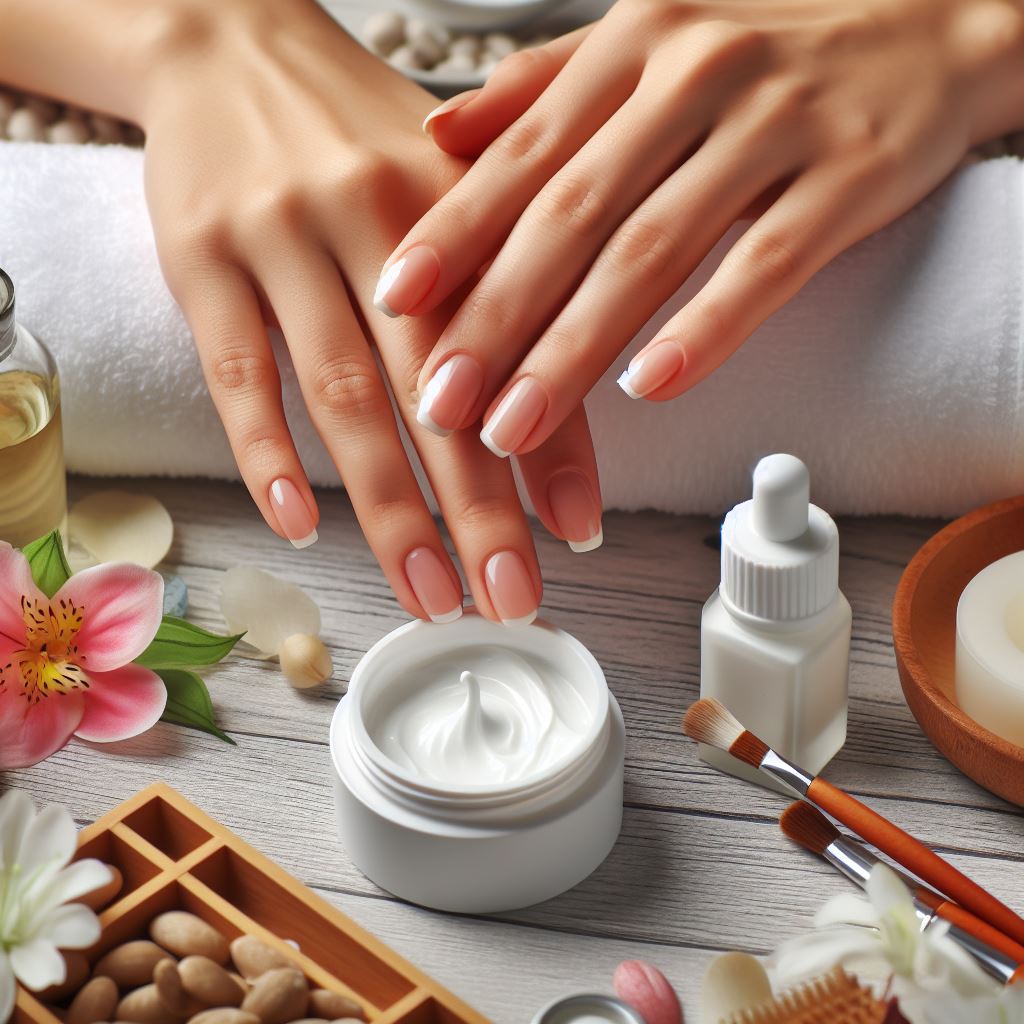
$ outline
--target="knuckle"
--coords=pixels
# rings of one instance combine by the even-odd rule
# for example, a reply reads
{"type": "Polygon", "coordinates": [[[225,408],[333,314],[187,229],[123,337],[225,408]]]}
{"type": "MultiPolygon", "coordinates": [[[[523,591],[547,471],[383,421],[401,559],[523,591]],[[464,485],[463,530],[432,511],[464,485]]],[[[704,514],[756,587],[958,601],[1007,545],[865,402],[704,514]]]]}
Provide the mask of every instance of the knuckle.
{"type": "Polygon", "coordinates": [[[508,519],[509,511],[509,500],[507,496],[478,493],[462,495],[457,501],[453,517],[462,527],[471,532],[481,529],[494,530],[508,519]]]}
{"type": "Polygon", "coordinates": [[[388,401],[379,376],[373,367],[359,360],[330,359],[322,361],[313,371],[311,380],[315,404],[319,411],[334,415],[342,415],[348,422],[367,423],[379,420],[388,410],[388,401]]]}
{"type": "Polygon", "coordinates": [[[408,497],[389,495],[385,493],[380,493],[371,499],[367,511],[369,515],[369,521],[373,523],[376,528],[386,532],[393,531],[397,527],[408,528],[417,517],[417,510],[415,502],[408,497]]]}
{"type": "Polygon", "coordinates": [[[238,212],[236,233],[238,242],[244,251],[250,251],[253,247],[266,245],[268,236],[275,237],[294,232],[300,224],[307,205],[304,193],[297,186],[282,186],[257,192],[247,197],[238,212]]]}
{"type": "Polygon", "coordinates": [[[458,315],[460,324],[469,323],[475,324],[492,335],[501,335],[512,330],[516,326],[518,318],[517,311],[510,303],[509,299],[502,296],[500,292],[488,287],[486,281],[475,289],[465,301],[458,315]]]}
{"type": "Polygon", "coordinates": [[[608,217],[608,202],[590,179],[579,174],[562,173],[553,178],[534,200],[537,212],[546,223],[555,225],[574,235],[589,235],[601,227],[608,217]]]}
{"type": "Polygon", "coordinates": [[[268,358],[246,349],[227,347],[217,353],[212,363],[211,376],[214,387],[225,394],[242,393],[249,393],[262,390],[270,386],[276,374],[276,369],[268,358]]]}
{"type": "Polygon", "coordinates": [[[342,168],[337,175],[336,184],[328,190],[332,200],[339,194],[342,199],[349,199],[371,195],[394,195],[397,184],[396,179],[397,169],[394,163],[382,154],[373,150],[363,148],[356,153],[347,154],[342,168]]]}
{"type": "Polygon", "coordinates": [[[244,461],[245,465],[252,469],[268,468],[273,469],[282,465],[284,447],[279,439],[271,435],[255,432],[250,435],[242,437],[238,446],[240,450],[239,457],[240,462],[244,461]]]}
{"type": "Polygon", "coordinates": [[[783,124],[791,124],[805,118],[818,96],[818,89],[812,82],[794,77],[781,80],[770,81],[761,86],[758,90],[753,104],[758,111],[762,121],[773,127],[783,124]]]}
{"type": "Polygon", "coordinates": [[[521,117],[506,129],[491,145],[488,150],[491,161],[500,167],[508,163],[533,165],[546,163],[553,150],[553,140],[549,131],[534,116],[526,115],[521,117]]]}
{"type": "Polygon", "coordinates": [[[770,286],[782,285],[799,277],[801,262],[793,248],[774,235],[759,231],[749,231],[746,236],[737,243],[736,257],[745,270],[770,286]]]}
{"type": "Polygon", "coordinates": [[[501,69],[502,76],[513,70],[517,74],[523,74],[533,76],[551,69],[554,63],[554,57],[542,46],[535,46],[513,52],[500,60],[495,67],[501,69]]]}
{"type": "Polygon", "coordinates": [[[663,227],[645,220],[635,219],[626,222],[610,239],[607,248],[607,256],[614,264],[617,271],[659,277],[680,266],[681,256],[677,239],[663,227]]]}

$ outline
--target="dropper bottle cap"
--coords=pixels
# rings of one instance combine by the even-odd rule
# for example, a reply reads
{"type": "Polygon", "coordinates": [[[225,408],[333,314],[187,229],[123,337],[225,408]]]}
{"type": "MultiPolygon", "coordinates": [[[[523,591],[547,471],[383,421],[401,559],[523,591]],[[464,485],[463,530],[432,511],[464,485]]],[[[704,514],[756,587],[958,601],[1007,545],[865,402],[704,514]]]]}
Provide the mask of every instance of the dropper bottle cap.
{"type": "Polygon", "coordinates": [[[804,462],[789,454],[774,454],[760,460],[753,474],[753,498],[735,507],[726,517],[722,530],[720,592],[727,606],[743,614],[765,621],[790,621],[808,618],[828,608],[838,592],[838,529],[828,514],[810,502],[810,477],[804,462]]]}

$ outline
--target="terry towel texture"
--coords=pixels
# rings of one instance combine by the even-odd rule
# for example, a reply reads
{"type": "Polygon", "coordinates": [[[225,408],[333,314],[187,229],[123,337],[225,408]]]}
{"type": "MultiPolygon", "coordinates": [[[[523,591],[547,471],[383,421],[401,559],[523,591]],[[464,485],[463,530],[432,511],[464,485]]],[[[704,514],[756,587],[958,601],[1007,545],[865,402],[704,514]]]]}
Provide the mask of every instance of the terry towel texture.
{"type": "MultiPolygon", "coordinates": [[[[749,472],[759,456],[776,450],[798,453],[811,467],[814,499],[834,513],[956,514],[976,504],[1024,491],[1024,326],[1024,163],[1010,158],[968,166],[904,218],[836,259],[714,376],[675,402],[659,405],[629,400],[614,383],[626,357],[611,369],[588,400],[606,507],[717,514],[749,493],[749,472]]],[[[68,465],[74,471],[94,474],[185,475],[237,478],[237,470],[207,393],[187,329],[161,278],[144,201],[141,153],[129,149],[0,143],[0,263],[15,279],[20,319],[55,351],[62,372],[68,465]]],[[[288,413],[312,481],[332,485],[338,480],[301,407],[293,374],[286,364],[283,373],[288,413]]],[[[633,352],[702,281],[721,255],[720,249],[634,342],[633,352]]]]}

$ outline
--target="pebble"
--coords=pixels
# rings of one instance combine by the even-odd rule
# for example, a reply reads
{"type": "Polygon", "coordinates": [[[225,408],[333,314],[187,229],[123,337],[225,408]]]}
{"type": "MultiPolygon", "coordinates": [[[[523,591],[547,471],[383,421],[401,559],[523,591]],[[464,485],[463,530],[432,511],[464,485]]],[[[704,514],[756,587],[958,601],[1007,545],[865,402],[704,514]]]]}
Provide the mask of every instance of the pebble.
{"type": "Polygon", "coordinates": [[[68,118],[56,122],[47,129],[47,140],[52,143],[61,144],[83,144],[89,142],[92,137],[92,132],[86,122],[79,118],[68,118]]]}
{"type": "Polygon", "coordinates": [[[772,989],[764,968],[755,957],[739,952],[730,952],[718,956],[710,963],[703,981],[701,997],[703,1024],[716,1024],[723,1019],[728,1019],[742,1011],[772,999],[772,989]]]}
{"type": "Polygon", "coordinates": [[[207,957],[220,965],[227,964],[229,957],[229,945],[223,935],[201,918],[184,911],[170,911],[156,917],[150,924],[150,937],[160,946],[178,956],[199,955],[207,957]]]}
{"type": "Polygon", "coordinates": [[[637,1010],[647,1024],[682,1024],[682,1011],[677,995],[664,975],[654,966],[640,960],[631,960],[620,963],[614,972],[613,987],[617,996],[637,1010]]]}
{"type": "Polygon", "coordinates": [[[331,677],[333,670],[331,655],[319,637],[300,634],[295,634],[285,639],[279,652],[279,661],[283,673],[294,688],[306,689],[319,685],[331,677]]]}
{"type": "Polygon", "coordinates": [[[367,46],[374,52],[383,56],[389,56],[405,39],[405,18],[399,13],[395,11],[382,11],[371,15],[364,24],[363,31],[363,39],[367,46]]]}
{"type": "Polygon", "coordinates": [[[395,67],[401,69],[415,69],[422,70],[426,67],[412,47],[407,44],[402,44],[393,51],[388,58],[390,63],[395,67]]]}
{"type": "Polygon", "coordinates": [[[180,576],[161,573],[164,580],[163,614],[183,618],[187,612],[189,601],[188,587],[180,576]]]}
{"type": "Polygon", "coordinates": [[[483,51],[489,56],[491,60],[498,61],[522,48],[524,43],[505,33],[492,32],[483,37],[483,51]]]}
{"type": "Polygon", "coordinates": [[[44,122],[34,111],[27,107],[22,107],[14,111],[7,122],[6,129],[7,136],[11,141],[26,142],[40,142],[46,140],[46,126],[44,122]]]}

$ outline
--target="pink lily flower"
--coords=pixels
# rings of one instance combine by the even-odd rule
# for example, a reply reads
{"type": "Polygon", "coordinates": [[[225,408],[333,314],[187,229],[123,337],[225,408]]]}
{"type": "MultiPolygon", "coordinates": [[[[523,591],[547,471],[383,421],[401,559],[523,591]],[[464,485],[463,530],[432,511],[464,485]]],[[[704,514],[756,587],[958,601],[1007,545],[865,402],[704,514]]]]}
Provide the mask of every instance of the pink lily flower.
{"type": "Polygon", "coordinates": [[[131,663],[151,644],[162,619],[163,580],[157,573],[132,564],[104,564],[73,575],[51,599],[34,584],[27,558],[19,551],[0,541],[0,770],[31,766],[64,747],[73,735],[92,742],[111,742],[131,738],[151,728],[160,718],[166,706],[166,687],[153,671],[131,663]]]}

